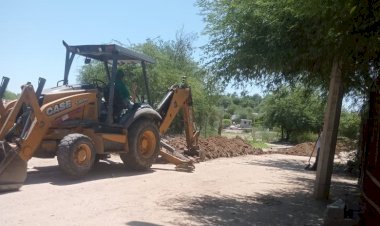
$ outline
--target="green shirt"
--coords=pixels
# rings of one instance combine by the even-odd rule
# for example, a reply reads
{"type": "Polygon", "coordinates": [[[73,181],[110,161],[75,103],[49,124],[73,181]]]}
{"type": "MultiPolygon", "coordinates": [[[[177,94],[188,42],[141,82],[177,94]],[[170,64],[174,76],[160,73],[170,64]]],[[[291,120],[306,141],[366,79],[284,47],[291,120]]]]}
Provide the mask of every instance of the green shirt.
{"type": "Polygon", "coordinates": [[[130,98],[130,94],[126,86],[123,82],[122,80],[118,79],[116,79],[115,82],[115,90],[120,97],[124,100],[126,99],[129,100],[130,98]]]}

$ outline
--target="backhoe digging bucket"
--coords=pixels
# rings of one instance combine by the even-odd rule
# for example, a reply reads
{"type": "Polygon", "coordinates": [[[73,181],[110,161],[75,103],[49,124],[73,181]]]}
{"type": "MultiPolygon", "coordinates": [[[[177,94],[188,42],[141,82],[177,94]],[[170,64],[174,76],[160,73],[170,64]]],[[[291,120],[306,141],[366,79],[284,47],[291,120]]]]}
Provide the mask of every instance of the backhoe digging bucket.
{"type": "Polygon", "coordinates": [[[175,168],[177,171],[192,172],[195,168],[194,164],[193,166],[193,161],[187,158],[178,152],[172,147],[168,144],[165,141],[161,140],[161,146],[164,148],[160,150],[160,155],[169,162],[177,166],[175,168]]]}
{"type": "Polygon", "coordinates": [[[27,163],[18,155],[17,148],[12,148],[7,142],[1,141],[0,144],[0,192],[8,191],[13,190],[18,190],[23,184],[26,178],[27,172],[27,163]]]}

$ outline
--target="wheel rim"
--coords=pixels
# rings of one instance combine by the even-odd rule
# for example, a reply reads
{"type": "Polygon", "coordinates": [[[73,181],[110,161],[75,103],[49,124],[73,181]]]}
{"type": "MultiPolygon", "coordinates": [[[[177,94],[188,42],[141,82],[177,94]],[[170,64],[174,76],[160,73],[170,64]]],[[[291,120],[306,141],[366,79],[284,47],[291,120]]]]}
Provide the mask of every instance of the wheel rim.
{"type": "Polygon", "coordinates": [[[139,150],[143,157],[147,158],[151,156],[155,151],[156,145],[156,138],[155,134],[151,131],[146,131],[141,135],[139,145],[139,150]]]}
{"type": "Polygon", "coordinates": [[[90,163],[91,155],[91,150],[89,146],[85,144],[82,144],[78,146],[78,148],[75,153],[74,160],[77,165],[88,165],[90,163]]]}

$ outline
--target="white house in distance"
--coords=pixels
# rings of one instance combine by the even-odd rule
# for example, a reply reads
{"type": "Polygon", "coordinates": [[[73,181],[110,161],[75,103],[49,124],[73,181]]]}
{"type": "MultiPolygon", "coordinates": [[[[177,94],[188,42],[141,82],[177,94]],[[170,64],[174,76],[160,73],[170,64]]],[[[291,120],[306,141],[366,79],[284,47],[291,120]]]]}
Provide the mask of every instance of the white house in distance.
{"type": "Polygon", "coordinates": [[[240,128],[251,128],[252,126],[252,120],[245,119],[241,119],[240,126],[240,128]]]}

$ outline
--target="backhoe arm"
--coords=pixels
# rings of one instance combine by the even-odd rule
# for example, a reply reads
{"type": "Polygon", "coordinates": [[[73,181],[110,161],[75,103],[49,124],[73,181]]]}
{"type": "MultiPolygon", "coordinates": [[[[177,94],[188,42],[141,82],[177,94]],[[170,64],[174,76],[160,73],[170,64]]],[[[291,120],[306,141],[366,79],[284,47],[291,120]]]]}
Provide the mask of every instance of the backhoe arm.
{"type": "MultiPolygon", "coordinates": [[[[196,129],[195,124],[193,118],[192,99],[191,88],[184,82],[179,86],[172,86],[169,91],[165,97],[161,102],[157,110],[161,114],[162,120],[159,129],[161,135],[164,135],[167,131],[180,109],[183,109],[183,117],[185,128],[186,141],[187,145],[187,150],[185,150],[185,154],[192,156],[199,156],[199,152],[198,139],[199,133],[196,129]]],[[[195,167],[192,165],[193,161],[178,153],[176,150],[163,140],[161,138],[161,145],[166,150],[161,150],[160,154],[169,162],[175,164],[177,170],[192,171],[195,167]]]]}
{"type": "Polygon", "coordinates": [[[160,125],[159,130],[161,135],[165,134],[168,129],[181,108],[183,109],[183,117],[185,128],[186,139],[188,151],[194,151],[199,149],[198,144],[198,140],[199,132],[196,130],[195,125],[193,118],[192,99],[191,88],[185,85],[180,86],[175,86],[170,89],[164,101],[160,104],[161,108],[157,110],[161,115],[163,119],[160,125]]]}
{"type": "Polygon", "coordinates": [[[183,115],[185,127],[186,141],[187,141],[188,149],[186,154],[193,156],[195,155],[199,155],[199,148],[198,143],[199,131],[196,130],[195,122],[194,120],[192,104],[193,104],[192,99],[191,89],[189,87],[189,95],[187,99],[185,104],[183,106],[183,115]]]}

